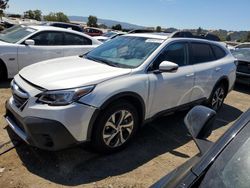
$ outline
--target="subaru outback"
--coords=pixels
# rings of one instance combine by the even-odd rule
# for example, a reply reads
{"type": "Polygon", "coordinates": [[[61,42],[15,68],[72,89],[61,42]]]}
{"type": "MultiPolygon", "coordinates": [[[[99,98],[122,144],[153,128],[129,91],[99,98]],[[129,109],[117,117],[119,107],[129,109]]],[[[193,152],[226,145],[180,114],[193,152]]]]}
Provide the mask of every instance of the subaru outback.
{"type": "Polygon", "coordinates": [[[88,53],[81,56],[75,56],[49,60],[23,68],[14,78],[11,85],[13,95],[6,104],[6,119],[9,125],[19,137],[29,144],[46,150],[58,150],[89,141],[96,150],[103,152],[112,152],[122,148],[128,144],[142,125],[160,115],[183,109],[203,102],[216,111],[220,109],[225,98],[234,85],[236,74],[236,64],[235,59],[228,50],[221,43],[201,39],[183,38],[174,38],[168,35],[150,34],[128,34],[109,41],[88,53]]]}

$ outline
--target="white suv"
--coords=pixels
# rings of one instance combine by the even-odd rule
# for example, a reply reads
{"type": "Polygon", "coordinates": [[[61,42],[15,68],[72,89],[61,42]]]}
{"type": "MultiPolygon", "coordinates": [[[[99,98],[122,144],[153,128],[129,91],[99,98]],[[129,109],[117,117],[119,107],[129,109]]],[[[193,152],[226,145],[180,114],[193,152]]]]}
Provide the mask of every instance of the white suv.
{"type": "Polygon", "coordinates": [[[102,43],[93,38],[83,33],[82,33],[68,29],[59,28],[51,26],[29,26],[19,25],[10,28],[6,30],[0,34],[0,79],[13,78],[20,70],[26,66],[42,61],[54,58],[77,55],[88,52],[102,43]]]}
{"type": "Polygon", "coordinates": [[[7,111],[6,119],[11,128],[26,142],[37,147],[50,150],[56,150],[68,147],[75,144],[90,141],[96,150],[107,151],[114,151],[125,146],[135,134],[139,127],[160,114],[172,112],[204,102],[215,110],[220,108],[226,95],[233,87],[236,75],[235,59],[225,47],[218,43],[200,39],[182,38],[174,38],[153,34],[129,34],[117,38],[101,45],[87,54],[77,57],[70,57],[51,60],[32,65],[23,69],[13,80],[11,86],[13,95],[6,104],[7,111]]]}

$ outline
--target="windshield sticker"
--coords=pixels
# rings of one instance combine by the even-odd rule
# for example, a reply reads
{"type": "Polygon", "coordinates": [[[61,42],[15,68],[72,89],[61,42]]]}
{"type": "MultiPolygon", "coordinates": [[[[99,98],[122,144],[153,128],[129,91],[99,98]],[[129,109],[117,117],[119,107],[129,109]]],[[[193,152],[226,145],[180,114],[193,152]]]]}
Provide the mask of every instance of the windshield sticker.
{"type": "Polygon", "coordinates": [[[161,43],[165,40],[157,39],[148,39],[144,42],[149,43],[161,43]]]}

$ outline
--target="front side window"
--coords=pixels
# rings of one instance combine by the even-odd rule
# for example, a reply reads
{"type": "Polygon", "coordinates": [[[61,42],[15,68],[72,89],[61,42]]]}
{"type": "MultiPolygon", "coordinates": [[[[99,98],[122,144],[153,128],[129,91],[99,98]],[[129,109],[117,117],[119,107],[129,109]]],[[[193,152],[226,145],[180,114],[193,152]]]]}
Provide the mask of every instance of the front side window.
{"type": "Polygon", "coordinates": [[[54,46],[63,45],[63,33],[61,32],[41,32],[39,33],[34,36],[29,39],[31,39],[35,41],[35,45],[46,46],[54,46]]]}
{"type": "Polygon", "coordinates": [[[109,41],[96,48],[87,54],[86,58],[91,59],[97,61],[104,62],[111,65],[126,68],[134,68],[139,66],[158,48],[163,41],[164,40],[158,39],[154,39],[142,37],[126,36],[122,36],[109,41]]]}
{"type": "Polygon", "coordinates": [[[186,43],[174,43],[176,44],[172,44],[169,46],[159,55],[154,63],[154,69],[158,69],[161,62],[165,61],[169,61],[178,64],[180,66],[188,65],[187,64],[187,47],[186,43]]]}
{"type": "Polygon", "coordinates": [[[74,34],[69,33],[65,33],[65,45],[92,45],[92,41],[89,39],[85,37],[74,34]]]}
{"type": "Polygon", "coordinates": [[[32,28],[27,27],[20,25],[22,26],[15,26],[6,30],[3,34],[0,34],[0,41],[2,41],[10,43],[15,43],[21,40],[31,34],[35,32],[36,30],[32,28]]]}
{"type": "Polygon", "coordinates": [[[204,63],[207,62],[215,60],[215,58],[213,54],[212,50],[209,44],[203,43],[191,43],[192,57],[192,61],[191,59],[192,64],[204,63]]]}

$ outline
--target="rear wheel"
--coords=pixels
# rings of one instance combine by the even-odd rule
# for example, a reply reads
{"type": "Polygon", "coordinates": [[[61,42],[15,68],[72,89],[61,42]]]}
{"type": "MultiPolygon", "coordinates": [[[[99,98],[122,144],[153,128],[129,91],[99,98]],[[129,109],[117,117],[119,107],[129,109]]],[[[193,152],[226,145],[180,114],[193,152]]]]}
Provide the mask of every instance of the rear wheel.
{"type": "Polygon", "coordinates": [[[118,150],[126,146],[135,134],[138,126],[138,114],[136,109],[133,105],[128,102],[124,101],[120,101],[120,102],[112,105],[102,111],[95,125],[95,129],[93,131],[92,144],[94,148],[98,151],[103,152],[113,152],[118,150]]]}
{"type": "Polygon", "coordinates": [[[221,106],[222,107],[224,100],[226,96],[226,89],[224,85],[222,84],[220,84],[216,86],[213,91],[208,104],[209,107],[216,111],[220,110],[221,106]]]}

